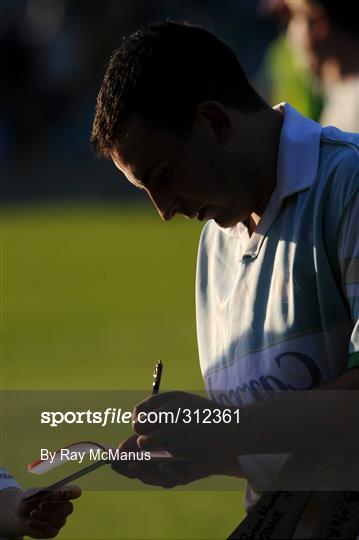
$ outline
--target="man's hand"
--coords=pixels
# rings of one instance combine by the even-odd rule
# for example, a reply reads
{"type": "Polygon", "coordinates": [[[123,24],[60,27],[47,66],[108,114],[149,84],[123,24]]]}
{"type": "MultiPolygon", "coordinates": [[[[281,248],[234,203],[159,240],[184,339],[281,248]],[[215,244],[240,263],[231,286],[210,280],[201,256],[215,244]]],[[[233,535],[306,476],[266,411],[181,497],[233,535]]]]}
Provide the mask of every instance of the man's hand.
{"type": "MultiPolygon", "coordinates": [[[[238,460],[235,456],[228,456],[224,459],[216,458],[209,460],[185,461],[139,462],[117,462],[112,465],[113,470],[130,478],[137,479],[146,484],[159,486],[168,489],[172,488],[178,485],[182,485],[213,475],[218,474],[241,477],[243,476],[238,460]]],[[[137,435],[133,435],[122,443],[119,447],[121,451],[139,451],[137,435]]]]}
{"type": "Polygon", "coordinates": [[[17,527],[21,535],[27,535],[33,538],[54,538],[65,524],[67,518],[73,511],[73,506],[70,500],[80,497],[81,491],[78,486],[66,486],[45,494],[39,494],[39,496],[27,501],[21,500],[25,497],[33,493],[35,489],[30,489],[24,493],[20,491],[16,504],[15,511],[15,518],[17,522],[17,527]]]}
{"type": "Polygon", "coordinates": [[[238,410],[221,405],[198,395],[182,392],[166,392],[149,397],[136,406],[133,412],[133,428],[138,436],[137,444],[141,450],[155,450],[162,449],[167,450],[177,458],[194,459],[204,461],[236,454],[233,450],[234,442],[239,437],[238,410]]]}

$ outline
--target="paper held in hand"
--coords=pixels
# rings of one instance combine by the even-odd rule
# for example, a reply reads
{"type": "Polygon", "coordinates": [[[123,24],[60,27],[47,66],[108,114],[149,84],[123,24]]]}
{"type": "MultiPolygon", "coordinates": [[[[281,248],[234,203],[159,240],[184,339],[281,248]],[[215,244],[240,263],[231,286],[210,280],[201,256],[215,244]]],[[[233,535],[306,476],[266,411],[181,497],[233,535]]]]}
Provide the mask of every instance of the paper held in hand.
{"type": "Polygon", "coordinates": [[[144,452],[139,449],[138,451],[126,452],[108,445],[102,444],[92,441],[81,441],[64,447],[52,452],[48,452],[46,459],[39,459],[29,464],[27,468],[30,473],[41,475],[69,461],[77,461],[76,456],[86,457],[87,455],[91,460],[108,462],[110,464],[120,460],[124,461],[127,460],[121,456],[126,453],[128,461],[159,461],[171,459],[172,455],[168,452],[164,450],[144,452]],[[137,456],[139,454],[146,454],[146,458],[144,459],[137,456]]]}
{"type": "MultiPolygon", "coordinates": [[[[91,441],[81,441],[67,446],[52,452],[48,452],[46,459],[40,459],[31,463],[27,466],[28,472],[38,475],[44,474],[72,459],[74,459],[69,456],[84,455],[96,460],[91,464],[70,475],[63,478],[55,483],[50,485],[35,492],[22,500],[27,500],[35,497],[41,494],[46,493],[63,486],[95,470],[104,465],[109,465],[117,461],[126,461],[120,458],[122,453],[126,453],[131,461],[139,461],[137,454],[145,453],[141,451],[135,452],[124,452],[117,448],[91,441]]],[[[148,459],[144,460],[148,462],[171,460],[175,459],[170,453],[164,450],[146,452],[148,459]]]]}

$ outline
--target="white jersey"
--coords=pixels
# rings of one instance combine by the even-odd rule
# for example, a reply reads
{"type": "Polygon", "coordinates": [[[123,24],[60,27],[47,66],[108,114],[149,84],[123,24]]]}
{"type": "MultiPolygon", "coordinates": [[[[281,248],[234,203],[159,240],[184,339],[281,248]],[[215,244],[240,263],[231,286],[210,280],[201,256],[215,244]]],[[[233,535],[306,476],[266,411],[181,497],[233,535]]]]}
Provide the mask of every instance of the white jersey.
{"type": "MultiPolygon", "coordinates": [[[[323,128],[317,123],[302,116],[288,104],[283,104],[285,116],[279,145],[277,186],[251,238],[243,222],[227,229],[221,228],[211,219],[203,229],[198,253],[196,292],[197,330],[201,368],[209,397],[226,405],[240,407],[297,389],[310,389],[336,378],[348,368],[359,366],[359,338],[358,325],[359,301],[359,207],[357,194],[359,187],[359,136],[342,132],[335,128],[323,128]]],[[[250,484],[259,491],[267,487],[289,455],[242,455],[240,462],[250,484]]]]}

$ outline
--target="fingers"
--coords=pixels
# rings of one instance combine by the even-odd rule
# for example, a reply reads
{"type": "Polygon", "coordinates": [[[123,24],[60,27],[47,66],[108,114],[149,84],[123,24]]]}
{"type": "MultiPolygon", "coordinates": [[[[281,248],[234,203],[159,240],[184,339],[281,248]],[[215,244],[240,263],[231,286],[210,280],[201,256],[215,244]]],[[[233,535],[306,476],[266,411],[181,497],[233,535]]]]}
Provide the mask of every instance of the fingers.
{"type": "Polygon", "coordinates": [[[36,538],[52,538],[56,536],[61,528],[65,525],[67,517],[73,512],[73,505],[69,500],[78,498],[81,494],[81,489],[77,486],[66,486],[45,494],[41,494],[31,502],[32,508],[24,504],[23,511],[28,512],[26,521],[28,530],[27,535],[36,538]]]}
{"type": "Polygon", "coordinates": [[[130,478],[135,478],[135,476],[132,476],[129,472],[129,466],[128,462],[124,461],[117,461],[113,463],[112,462],[111,469],[117,473],[127,477],[130,478]]]}
{"type": "Polygon", "coordinates": [[[45,501],[40,504],[38,509],[33,511],[41,511],[45,513],[58,514],[67,516],[73,512],[73,506],[71,502],[67,501],[63,502],[45,501]]]}
{"type": "Polygon", "coordinates": [[[198,477],[194,477],[191,471],[191,467],[189,465],[182,463],[171,464],[169,463],[159,463],[159,468],[163,475],[171,482],[175,485],[183,485],[188,483],[192,481],[198,477]]]}
{"type": "Polygon", "coordinates": [[[132,451],[138,451],[139,449],[137,442],[138,437],[136,434],[123,441],[119,444],[119,449],[122,451],[127,451],[125,452],[132,451]]]}
{"type": "MultiPolygon", "coordinates": [[[[129,451],[150,450],[160,450],[164,449],[170,451],[168,447],[168,439],[170,435],[173,442],[175,435],[169,433],[170,429],[169,430],[170,426],[166,425],[153,431],[147,435],[143,435],[139,436],[136,434],[123,441],[119,445],[119,450],[129,452],[129,451]]],[[[121,467],[121,464],[118,465],[121,467]]]]}
{"type": "Polygon", "coordinates": [[[132,416],[133,428],[138,433],[144,433],[147,431],[151,431],[156,428],[157,422],[147,422],[146,419],[147,415],[156,412],[158,416],[159,411],[169,411],[174,408],[175,404],[182,401],[187,394],[183,392],[176,391],[174,392],[166,392],[154,395],[147,398],[141,402],[133,409],[132,416]]]}
{"type": "MultiPolygon", "coordinates": [[[[29,520],[27,522],[28,529],[27,534],[32,537],[37,538],[51,538],[55,537],[63,526],[65,525],[67,516],[72,512],[72,504],[71,503],[67,503],[71,508],[67,508],[64,513],[60,513],[58,508],[54,508],[49,511],[44,511],[41,504],[39,509],[32,510],[29,520]]],[[[57,503],[49,502],[48,505],[57,505],[57,503]]]]}
{"type": "Polygon", "coordinates": [[[81,495],[81,490],[79,486],[73,485],[68,485],[70,486],[65,486],[63,487],[59,490],[55,490],[51,493],[54,497],[55,498],[50,500],[71,500],[79,498],[81,495]]]}
{"type": "Polygon", "coordinates": [[[30,515],[30,519],[33,523],[37,522],[37,523],[45,525],[49,528],[55,528],[59,529],[63,527],[66,521],[67,515],[63,514],[49,512],[45,512],[42,510],[33,510],[30,515]]]}
{"type": "Polygon", "coordinates": [[[140,435],[137,439],[137,443],[138,447],[142,450],[167,450],[170,452],[172,452],[176,446],[177,436],[176,432],[168,426],[164,426],[146,435],[140,435]]]}
{"type": "Polygon", "coordinates": [[[157,429],[163,425],[169,426],[173,423],[175,412],[174,414],[175,407],[173,402],[168,402],[163,405],[149,411],[138,411],[137,417],[133,419],[133,430],[139,435],[144,435],[152,432],[157,429]]]}
{"type": "MultiPolygon", "coordinates": [[[[162,462],[160,463],[151,463],[146,464],[132,463],[128,464],[127,467],[122,467],[122,474],[130,478],[139,480],[143,483],[162,487],[166,489],[170,489],[178,485],[183,485],[208,476],[211,474],[210,466],[205,463],[193,462],[178,462],[174,463],[162,462]]],[[[113,466],[115,470],[117,468],[113,466]]]]}
{"type": "Polygon", "coordinates": [[[137,479],[145,484],[162,487],[168,489],[175,487],[176,483],[166,474],[164,474],[160,471],[158,463],[141,463],[141,464],[132,462],[124,464],[115,463],[112,465],[112,469],[131,479],[137,479]]]}
{"type": "Polygon", "coordinates": [[[27,523],[28,531],[27,529],[26,535],[30,536],[30,537],[39,539],[52,538],[58,535],[60,528],[52,527],[47,524],[31,518],[27,523]]]}
{"type": "Polygon", "coordinates": [[[226,438],[230,438],[232,426],[225,424],[221,424],[218,420],[207,426],[207,423],[199,421],[199,411],[210,411],[213,405],[211,401],[198,395],[181,392],[167,392],[150,397],[138,404],[133,411],[133,428],[138,437],[136,441],[137,447],[142,450],[167,450],[174,456],[189,459],[199,459],[205,447],[209,457],[223,454],[227,447],[226,438]]]}
{"type": "Polygon", "coordinates": [[[184,392],[176,391],[170,392],[164,392],[154,395],[150,396],[138,404],[136,406],[133,411],[132,416],[137,418],[138,413],[143,411],[144,412],[148,412],[162,406],[167,402],[175,400],[179,398],[185,394],[184,392]]]}

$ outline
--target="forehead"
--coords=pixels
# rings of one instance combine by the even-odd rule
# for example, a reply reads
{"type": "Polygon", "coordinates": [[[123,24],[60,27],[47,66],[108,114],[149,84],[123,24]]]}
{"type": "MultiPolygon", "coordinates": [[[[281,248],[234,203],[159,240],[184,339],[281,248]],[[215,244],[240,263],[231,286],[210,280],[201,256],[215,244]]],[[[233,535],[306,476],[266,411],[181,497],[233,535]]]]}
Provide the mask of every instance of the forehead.
{"type": "Polygon", "coordinates": [[[110,155],[118,168],[135,170],[141,169],[154,159],[168,159],[175,150],[176,146],[176,139],[170,131],[149,128],[139,117],[133,117],[127,124],[123,134],[110,155]]]}
{"type": "Polygon", "coordinates": [[[145,124],[142,120],[136,117],[129,121],[120,139],[111,153],[111,157],[116,167],[126,176],[128,180],[136,185],[143,177],[145,172],[156,164],[172,159],[178,147],[178,141],[174,135],[169,131],[157,129],[152,129],[145,124]]]}

